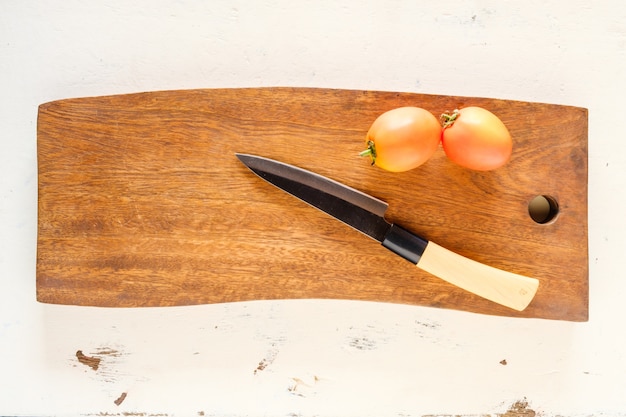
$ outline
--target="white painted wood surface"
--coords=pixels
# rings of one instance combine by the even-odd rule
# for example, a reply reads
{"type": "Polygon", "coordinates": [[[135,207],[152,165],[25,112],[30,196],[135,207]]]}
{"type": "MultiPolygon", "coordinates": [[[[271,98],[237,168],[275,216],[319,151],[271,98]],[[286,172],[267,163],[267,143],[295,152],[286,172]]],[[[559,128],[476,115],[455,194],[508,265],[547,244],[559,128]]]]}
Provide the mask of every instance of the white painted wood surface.
{"type": "Polygon", "coordinates": [[[626,250],[626,128],[621,116],[626,75],[626,3],[617,0],[435,1],[327,1],[145,0],[61,1],[0,1],[0,381],[0,415],[248,415],[357,416],[500,415],[518,401],[528,401],[527,408],[542,416],[626,416],[626,338],[624,334],[626,250]],[[169,89],[245,86],[312,86],[480,96],[575,105],[589,108],[589,215],[591,314],[589,323],[509,319],[410,306],[340,301],[277,301],[156,309],[117,310],[44,305],[35,302],[35,269],[37,210],[36,119],[38,104],[55,99],[169,89]],[[86,359],[99,360],[95,371],[86,359]]]}

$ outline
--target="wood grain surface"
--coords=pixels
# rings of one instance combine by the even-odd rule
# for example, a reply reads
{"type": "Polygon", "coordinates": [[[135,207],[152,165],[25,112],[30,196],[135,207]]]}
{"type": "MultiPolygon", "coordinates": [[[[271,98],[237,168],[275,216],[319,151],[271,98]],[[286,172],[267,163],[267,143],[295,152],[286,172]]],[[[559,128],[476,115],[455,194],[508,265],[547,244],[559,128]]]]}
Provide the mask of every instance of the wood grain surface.
{"type": "Polygon", "coordinates": [[[118,307],[189,305],[263,299],[325,298],[404,303],[498,315],[584,321],[588,318],[587,174],[587,109],[507,100],[368,91],[292,88],[252,88],[169,91],[61,100],[40,105],[38,118],[39,218],[37,262],[37,299],[47,303],[118,307]],[[538,293],[528,308],[520,313],[470,294],[414,267],[375,242],[259,179],[234,157],[236,152],[256,154],[300,166],[364,191],[389,203],[387,218],[455,252],[481,262],[541,280],[538,293]],[[369,124],[384,111],[407,104],[422,107],[436,115],[470,104],[485,107],[501,118],[512,134],[514,145],[512,159],[505,167],[491,172],[473,172],[450,163],[441,149],[423,166],[405,173],[389,173],[372,166],[359,156],[369,124]],[[559,203],[558,217],[546,224],[535,223],[528,214],[528,203],[537,195],[549,195],[559,203]]]}

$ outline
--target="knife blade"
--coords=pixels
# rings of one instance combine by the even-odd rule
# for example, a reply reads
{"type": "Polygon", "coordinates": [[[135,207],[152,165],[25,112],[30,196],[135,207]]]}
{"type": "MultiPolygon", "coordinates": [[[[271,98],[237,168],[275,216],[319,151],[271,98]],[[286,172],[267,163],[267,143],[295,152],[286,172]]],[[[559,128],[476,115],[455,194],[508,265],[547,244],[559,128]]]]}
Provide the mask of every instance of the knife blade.
{"type": "Polygon", "coordinates": [[[386,248],[431,274],[476,295],[518,311],[524,310],[535,296],[539,283],[537,279],[495,268],[470,259],[458,254],[386,220],[384,216],[388,206],[385,202],[341,183],[304,169],[271,159],[255,155],[236,153],[237,158],[254,173],[268,182],[314,207],[321,210],[382,244],[386,248]]]}

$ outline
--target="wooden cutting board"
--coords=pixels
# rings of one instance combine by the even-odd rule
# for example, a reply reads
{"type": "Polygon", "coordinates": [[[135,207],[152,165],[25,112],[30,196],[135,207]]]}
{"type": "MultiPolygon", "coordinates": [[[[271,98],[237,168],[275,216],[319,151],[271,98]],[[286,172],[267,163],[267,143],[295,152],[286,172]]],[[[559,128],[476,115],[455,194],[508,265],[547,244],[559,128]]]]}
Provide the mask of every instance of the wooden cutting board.
{"type": "Polygon", "coordinates": [[[40,105],[38,118],[39,220],[37,263],[37,297],[40,302],[64,304],[119,307],[187,305],[265,299],[331,298],[403,303],[498,315],[584,321],[588,318],[587,174],[587,109],[507,100],[384,92],[299,88],[252,88],[171,91],[61,100],[40,105]],[[390,203],[387,218],[447,248],[481,262],[541,280],[538,293],[526,311],[517,312],[472,295],[416,268],[370,239],[259,179],[237,160],[235,152],[257,154],[309,169],[361,190],[390,203]],[[486,107],[501,118],[515,139],[512,159],[505,167],[491,172],[474,172],[455,165],[446,158],[441,148],[427,164],[406,173],[390,173],[369,165],[368,159],[359,157],[369,125],[385,110],[408,105],[423,107],[435,114],[470,105],[486,107]],[[558,216],[544,225],[531,220],[528,210],[530,200],[539,195],[551,196],[558,205],[558,216]]]}

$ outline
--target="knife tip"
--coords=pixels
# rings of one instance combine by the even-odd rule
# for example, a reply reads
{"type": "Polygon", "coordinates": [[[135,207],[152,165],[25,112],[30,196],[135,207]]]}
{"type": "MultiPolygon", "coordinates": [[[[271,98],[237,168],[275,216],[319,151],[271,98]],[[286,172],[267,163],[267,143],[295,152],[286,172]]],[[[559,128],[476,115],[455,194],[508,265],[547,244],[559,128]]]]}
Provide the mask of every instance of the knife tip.
{"type": "Polygon", "coordinates": [[[235,156],[245,165],[250,168],[252,168],[251,165],[253,165],[255,160],[256,161],[260,158],[254,155],[242,153],[235,153],[235,156]]]}

